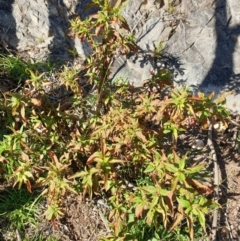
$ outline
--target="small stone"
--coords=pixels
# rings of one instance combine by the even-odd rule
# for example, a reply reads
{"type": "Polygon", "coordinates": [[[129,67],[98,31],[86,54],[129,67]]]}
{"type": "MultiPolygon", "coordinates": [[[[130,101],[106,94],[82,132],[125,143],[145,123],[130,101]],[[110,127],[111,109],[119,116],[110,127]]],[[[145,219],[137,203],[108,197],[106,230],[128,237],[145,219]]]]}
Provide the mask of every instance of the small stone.
{"type": "Polygon", "coordinates": [[[192,146],[193,149],[201,150],[204,146],[204,142],[202,140],[198,139],[196,139],[194,144],[192,146]]]}
{"type": "Polygon", "coordinates": [[[232,214],[235,218],[236,216],[237,218],[238,210],[235,208],[232,214]]]}
{"type": "Polygon", "coordinates": [[[215,130],[222,131],[226,130],[226,126],[223,126],[225,125],[221,122],[216,122],[218,123],[215,123],[213,127],[214,127],[215,130]]]}

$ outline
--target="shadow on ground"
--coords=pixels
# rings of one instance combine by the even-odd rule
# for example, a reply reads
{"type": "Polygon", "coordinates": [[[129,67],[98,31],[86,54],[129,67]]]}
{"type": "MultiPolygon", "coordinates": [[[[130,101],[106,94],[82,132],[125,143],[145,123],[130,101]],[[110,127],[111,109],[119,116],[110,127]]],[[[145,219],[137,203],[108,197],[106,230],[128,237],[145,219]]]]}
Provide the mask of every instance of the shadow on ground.
{"type": "Polygon", "coordinates": [[[18,45],[18,39],[16,35],[16,21],[13,16],[12,13],[12,5],[14,4],[14,0],[7,0],[9,1],[4,0],[0,0],[0,22],[1,20],[0,35],[2,36],[0,40],[0,44],[4,46],[9,45],[9,47],[16,49],[18,45]]]}
{"type": "Polygon", "coordinates": [[[215,51],[215,57],[211,67],[208,73],[202,82],[199,87],[200,89],[205,88],[210,85],[216,86],[221,88],[226,91],[235,90],[239,93],[240,89],[240,73],[234,73],[234,67],[233,54],[234,54],[237,42],[237,39],[240,34],[240,25],[237,25],[230,27],[231,19],[227,14],[227,0],[217,0],[215,4],[215,19],[216,41],[217,45],[215,51]]]}

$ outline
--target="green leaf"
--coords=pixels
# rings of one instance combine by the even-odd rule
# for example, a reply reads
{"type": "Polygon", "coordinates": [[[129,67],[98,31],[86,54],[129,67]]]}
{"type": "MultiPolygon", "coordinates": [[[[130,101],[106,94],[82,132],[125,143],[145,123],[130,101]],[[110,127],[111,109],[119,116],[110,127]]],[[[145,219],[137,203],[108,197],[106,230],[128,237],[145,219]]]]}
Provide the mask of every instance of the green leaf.
{"type": "Polygon", "coordinates": [[[176,177],[174,177],[171,181],[171,191],[175,191],[175,190],[177,187],[178,182],[178,178],[176,177]]]}
{"type": "Polygon", "coordinates": [[[155,194],[157,191],[156,187],[152,186],[144,186],[139,189],[146,191],[148,193],[155,194]]]}
{"type": "Polygon", "coordinates": [[[88,175],[90,175],[90,176],[94,174],[99,172],[100,171],[96,168],[91,168],[90,171],[87,171],[85,167],[85,171],[77,172],[73,175],[69,177],[68,178],[68,179],[72,179],[80,177],[84,177],[88,175]]]}
{"type": "Polygon", "coordinates": [[[195,207],[197,206],[193,206],[192,211],[192,213],[196,216],[198,216],[199,212],[199,210],[195,207]]]}
{"type": "Polygon", "coordinates": [[[185,173],[178,172],[177,177],[179,181],[184,182],[186,178],[184,174],[185,173]]]}
{"type": "Polygon", "coordinates": [[[147,173],[152,172],[156,169],[155,168],[152,164],[149,164],[145,170],[144,173],[147,173]]]}
{"type": "Polygon", "coordinates": [[[170,133],[172,131],[168,129],[164,129],[163,132],[165,134],[170,133]]]}
{"type": "Polygon", "coordinates": [[[152,223],[154,217],[155,211],[152,209],[150,209],[147,214],[147,218],[146,223],[150,226],[152,223]]]}
{"type": "Polygon", "coordinates": [[[200,199],[198,203],[199,203],[199,205],[203,206],[208,200],[207,201],[206,197],[202,196],[201,198],[200,196],[200,199]]]}
{"type": "Polygon", "coordinates": [[[160,237],[156,231],[154,234],[154,235],[156,239],[156,240],[160,240],[160,237]]]}
{"type": "Polygon", "coordinates": [[[154,196],[150,206],[152,207],[150,208],[154,208],[157,204],[159,199],[157,196],[154,196]]]}
{"type": "Polygon", "coordinates": [[[194,166],[186,169],[186,173],[188,174],[192,174],[200,172],[205,166],[206,165],[202,164],[200,165],[194,166]]]}
{"type": "Polygon", "coordinates": [[[160,195],[165,196],[169,196],[167,195],[171,192],[169,191],[164,189],[160,189],[159,191],[160,195]]]}
{"type": "Polygon", "coordinates": [[[184,159],[185,158],[181,159],[179,165],[179,167],[182,171],[184,169],[186,164],[186,160],[184,159]]]}
{"type": "Polygon", "coordinates": [[[205,216],[199,209],[198,214],[198,219],[205,232],[206,232],[206,227],[205,224],[206,226],[205,222],[206,224],[205,216]]]}
{"type": "Polygon", "coordinates": [[[178,137],[178,130],[177,129],[173,129],[173,135],[176,140],[178,137]]]}
{"type": "Polygon", "coordinates": [[[135,219],[135,214],[134,213],[130,213],[128,217],[128,224],[133,223],[134,223],[135,219]]]}
{"type": "Polygon", "coordinates": [[[178,168],[174,166],[174,165],[169,163],[165,163],[164,165],[167,170],[168,171],[174,173],[176,173],[178,170],[178,168]]]}
{"type": "Polygon", "coordinates": [[[191,204],[188,200],[180,199],[182,198],[177,198],[177,200],[180,206],[184,208],[187,208],[191,206],[191,204]]]}
{"type": "Polygon", "coordinates": [[[58,217],[63,215],[63,213],[61,209],[57,204],[52,204],[54,205],[50,205],[46,208],[48,209],[44,212],[44,214],[48,220],[51,220],[55,218],[60,218],[58,217]]]}
{"type": "Polygon", "coordinates": [[[191,114],[195,117],[195,113],[192,106],[193,105],[187,104],[187,106],[191,114]]]}

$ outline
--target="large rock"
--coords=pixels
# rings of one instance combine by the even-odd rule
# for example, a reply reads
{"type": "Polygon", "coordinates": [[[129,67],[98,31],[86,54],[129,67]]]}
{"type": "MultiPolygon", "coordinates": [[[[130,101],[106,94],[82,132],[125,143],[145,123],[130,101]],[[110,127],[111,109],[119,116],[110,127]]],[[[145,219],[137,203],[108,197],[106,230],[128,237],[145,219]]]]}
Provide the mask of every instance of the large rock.
{"type": "MultiPolygon", "coordinates": [[[[134,5],[132,0],[131,12],[127,9],[124,14],[131,27],[136,26],[135,34],[138,44],[144,52],[153,52],[160,42],[164,46],[163,53],[157,62],[165,61],[163,60],[170,56],[173,61],[168,60],[167,65],[160,65],[171,69],[176,85],[189,85],[196,93],[199,89],[207,93],[214,91],[217,97],[221,92],[235,90],[236,95],[230,95],[227,99],[227,106],[233,111],[240,112],[240,20],[239,13],[240,5],[238,0],[203,0],[181,1],[173,8],[166,6],[166,1],[162,1],[159,5],[159,9],[152,10],[148,13],[149,6],[143,4],[134,9],[134,5]],[[137,16],[135,26],[133,23],[134,16],[133,12],[137,16]],[[144,21],[143,25],[139,20],[140,15],[144,21]]],[[[135,67],[130,59],[124,61],[125,65],[119,65],[120,70],[119,73],[131,73],[131,82],[141,85],[146,75],[146,70],[143,62],[141,66],[143,71],[140,71],[139,64],[135,59],[135,67]],[[136,72],[138,73],[135,79],[134,78],[136,72]]],[[[151,69],[156,68],[152,63],[151,69]]],[[[121,75],[114,75],[116,79],[121,75]]]]}
{"type": "MultiPolygon", "coordinates": [[[[217,95],[224,91],[234,90],[238,93],[240,89],[240,29],[239,12],[239,2],[235,0],[217,0],[215,1],[203,0],[201,1],[188,1],[188,6],[184,8],[179,6],[183,14],[183,19],[179,19],[179,23],[174,33],[167,43],[165,50],[166,53],[171,54],[180,58],[184,70],[184,74],[175,78],[180,82],[186,82],[187,85],[192,86],[195,91],[199,89],[207,93],[214,91],[217,95]]],[[[240,111],[239,95],[233,95],[228,97],[228,106],[232,111],[240,111]]]]}
{"type": "MultiPolygon", "coordinates": [[[[115,61],[113,69],[113,82],[120,78],[124,78],[128,80],[136,86],[141,86],[145,80],[151,78],[151,72],[164,68],[169,67],[169,59],[166,58],[162,59],[155,56],[159,53],[154,53],[159,46],[164,47],[173,29],[172,21],[169,21],[169,15],[166,11],[166,6],[163,1],[138,1],[130,0],[123,10],[122,14],[128,23],[131,31],[135,35],[135,39],[140,49],[139,53],[125,57],[120,57],[115,61]]],[[[177,68],[173,71],[176,72],[177,68]]]]}
{"type": "Polygon", "coordinates": [[[36,59],[44,59],[50,55],[55,59],[56,55],[60,58],[70,58],[69,51],[73,49],[75,45],[80,53],[84,55],[89,54],[89,47],[85,44],[79,43],[77,39],[72,39],[68,36],[69,30],[69,19],[77,14],[82,16],[82,18],[86,17],[86,13],[90,13],[92,11],[84,11],[85,5],[90,1],[81,1],[81,3],[77,0],[34,0],[36,1],[28,0],[0,0],[0,36],[4,44],[7,46],[17,49],[17,51],[25,54],[31,58],[36,59]]]}

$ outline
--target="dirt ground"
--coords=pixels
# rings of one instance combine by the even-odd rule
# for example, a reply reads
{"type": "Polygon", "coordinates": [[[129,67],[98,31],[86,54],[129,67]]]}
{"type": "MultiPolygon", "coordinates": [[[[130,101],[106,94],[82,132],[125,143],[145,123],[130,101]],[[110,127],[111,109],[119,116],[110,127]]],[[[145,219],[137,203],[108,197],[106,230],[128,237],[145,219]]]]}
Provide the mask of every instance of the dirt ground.
{"type": "Polygon", "coordinates": [[[222,182],[220,186],[220,197],[219,201],[223,208],[219,210],[220,217],[219,221],[218,240],[221,241],[240,240],[240,178],[240,145],[239,141],[240,127],[240,120],[239,116],[235,116],[227,129],[224,133],[217,133],[215,137],[215,145],[217,156],[218,161],[220,168],[219,174],[220,174],[222,182]]]}
{"type": "Polygon", "coordinates": [[[53,224],[44,218],[43,213],[46,209],[45,200],[41,201],[40,208],[38,211],[39,216],[36,215],[37,225],[31,225],[31,223],[27,226],[26,230],[19,230],[12,227],[10,222],[7,219],[3,218],[0,219],[0,241],[14,241],[12,240],[21,241],[46,241],[44,240],[53,241],[98,241],[102,237],[107,236],[111,232],[108,226],[108,223],[106,218],[108,210],[102,199],[96,200],[87,200],[83,203],[81,195],[70,195],[65,198],[64,203],[65,215],[62,219],[57,221],[53,224]]]}

